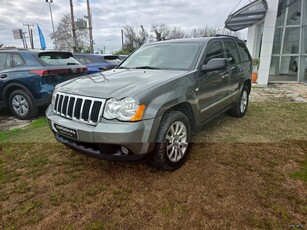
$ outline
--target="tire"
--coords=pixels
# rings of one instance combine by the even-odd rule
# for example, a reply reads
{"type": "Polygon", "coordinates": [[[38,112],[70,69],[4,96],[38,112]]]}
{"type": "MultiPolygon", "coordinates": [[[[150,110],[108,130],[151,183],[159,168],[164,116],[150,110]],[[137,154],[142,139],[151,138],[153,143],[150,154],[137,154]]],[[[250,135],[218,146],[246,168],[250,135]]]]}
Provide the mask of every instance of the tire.
{"type": "Polygon", "coordinates": [[[16,90],[12,92],[9,97],[9,106],[12,113],[18,118],[22,120],[26,120],[31,118],[37,115],[38,113],[38,107],[34,106],[33,102],[31,99],[31,98],[25,91],[21,90],[16,90]]]}
{"type": "Polygon", "coordinates": [[[248,108],[249,98],[249,90],[247,86],[245,85],[244,85],[241,92],[240,97],[238,101],[234,107],[230,109],[230,115],[232,116],[241,118],[242,117],[246,114],[248,108]]]}
{"type": "Polygon", "coordinates": [[[183,165],[187,158],[190,151],[191,143],[191,126],[188,117],[184,113],[177,111],[170,111],[165,114],[162,119],[156,136],[156,142],[154,151],[151,163],[152,163],[152,166],[160,170],[168,171],[172,171],[178,169],[183,165]]]}

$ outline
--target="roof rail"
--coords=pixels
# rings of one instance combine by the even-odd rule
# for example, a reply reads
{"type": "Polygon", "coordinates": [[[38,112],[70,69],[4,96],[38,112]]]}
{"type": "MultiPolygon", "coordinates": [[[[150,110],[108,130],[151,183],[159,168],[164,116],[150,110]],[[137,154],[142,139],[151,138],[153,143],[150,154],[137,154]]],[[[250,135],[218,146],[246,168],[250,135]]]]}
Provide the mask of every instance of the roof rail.
{"type": "Polygon", "coordinates": [[[214,36],[219,37],[226,37],[240,39],[236,36],[228,35],[221,34],[217,34],[214,36]]]}
{"type": "Polygon", "coordinates": [[[0,50],[28,50],[24,48],[12,47],[1,47],[0,50]]]}

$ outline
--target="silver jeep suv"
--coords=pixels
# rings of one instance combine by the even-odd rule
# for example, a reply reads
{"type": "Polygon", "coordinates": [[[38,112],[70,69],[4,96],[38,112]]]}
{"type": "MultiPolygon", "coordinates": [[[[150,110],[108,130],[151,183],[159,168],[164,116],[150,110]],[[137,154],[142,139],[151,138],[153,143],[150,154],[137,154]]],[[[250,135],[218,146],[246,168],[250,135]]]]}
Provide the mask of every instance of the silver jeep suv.
{"type": "Polygon", "coordinates": [[[49,124],[57,140],[72,149],[84,154],[100,159],[125,161],[136,160],[148,155],[154,167],[164,170],[174,170],[182,166],[187,158],[190,149],[192,132],[197,130],[204,124],[220,114],[229,111],[234,117],[243,117],[247,111],[249,94],[251,89],[251,57],[244,43],[237,38],[222,36],[209,38],[172,40],[148,44],[144,45],[133,53],[123,62],[116,69],[71,80],[58,85],[54,90],[52,102],[46,112],[49,124]]]}

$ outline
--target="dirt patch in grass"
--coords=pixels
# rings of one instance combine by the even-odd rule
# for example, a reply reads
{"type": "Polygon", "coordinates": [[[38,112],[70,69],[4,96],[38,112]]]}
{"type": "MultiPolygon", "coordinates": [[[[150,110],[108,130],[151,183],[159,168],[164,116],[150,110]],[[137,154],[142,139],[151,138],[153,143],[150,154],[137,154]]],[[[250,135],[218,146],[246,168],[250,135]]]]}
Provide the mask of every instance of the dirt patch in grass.
{"type": "Polygon", "coordinates": [[[181,169],[171,173],[157,171],[148,166],[146,162],[120,163],[101,161],[78,154],[55,142],[43,118],[36,124],[20,130],[0,133],[0,168],[2,229],[231,229],[288,229],[294,226],[307,225],[307,187],[306,180],[307,138],[306,103],[259,103],[252,103],[246,118],[236,119],[224,115],[204,127],[203,131],[194,137],[194,143],[189,159],[181,169]]]}

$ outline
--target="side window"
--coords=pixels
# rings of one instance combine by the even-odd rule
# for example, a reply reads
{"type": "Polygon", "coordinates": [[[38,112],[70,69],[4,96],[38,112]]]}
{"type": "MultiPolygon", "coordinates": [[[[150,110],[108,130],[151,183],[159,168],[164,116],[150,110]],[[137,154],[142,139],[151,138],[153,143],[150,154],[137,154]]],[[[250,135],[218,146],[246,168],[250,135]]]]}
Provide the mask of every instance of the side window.
{"type": "Polygon", "coordinates": [[[209,45],[205,60],[204,59],[204,64],[207,64],[210,59],[215,58],[224,58],[224,54],[221,42],[213,42],[210,44],[209,45]]]}
{"type": "Polygon", "coordinates": [[[0,70],[7,68],[10,68],[11,66],[11,55],[7,53],[0,53],[0,70]]]}
{"type": "Polygon", "coordinates": [[[245,62],[250,60],[249,55],[247,49],[244,44],[243,44],[239,42],[238,45],[239,52],[242,62],[245,62]]]}
{"type": "Polygon", "coordinates": [[[235,43],[236,42],[226,41],[225,42],[226,55],[228,59],[230,64],[233,64],[240,63],[240,58],[238,50],[235,43]]]}
{"type": "Polygon", "coordinates": [[[84,56],[85,62],[87,64],[91,64],[92,62],[88,57],[84,56]]]}
{"type": "Polygon", "coordinates": [[[6,60],[8,55],[5,53],[0,53],[0,70],[4,69],[6,65],[6,60]]]}
{"type": "Polygon", "coordinates": [[[85,60],[83,56],[74,56],[75,59],[82,64],[86,64],[85,60]]]}
{"type": "Polygon", "coordinates": [[[18,54],[13,54],[13,66],[16,67],[23,66],[25,63],[22,57],[18,54]]]}

